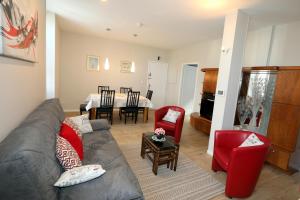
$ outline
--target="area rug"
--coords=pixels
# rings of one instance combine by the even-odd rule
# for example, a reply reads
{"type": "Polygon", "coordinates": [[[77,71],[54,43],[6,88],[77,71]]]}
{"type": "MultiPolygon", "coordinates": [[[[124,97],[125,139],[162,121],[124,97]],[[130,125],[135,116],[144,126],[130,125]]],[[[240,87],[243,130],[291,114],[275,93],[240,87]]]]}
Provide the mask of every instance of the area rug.
{"type": "Polygon", "coordinates": [[[157,177],[152,173],[152,163],[147,158],[143,159],[140,156],[140,145],[119,145],[133,171],[138,179],[146,200],[188,200],[186,199],[195,200],[204,200],[216,197],[224,192],[224,185],[216,180],[208,173],[199,167],[191,160],[181,152],[179,154],[179,159],[176,172],[169,169],[165,165],[159,166],[157,177]]]}

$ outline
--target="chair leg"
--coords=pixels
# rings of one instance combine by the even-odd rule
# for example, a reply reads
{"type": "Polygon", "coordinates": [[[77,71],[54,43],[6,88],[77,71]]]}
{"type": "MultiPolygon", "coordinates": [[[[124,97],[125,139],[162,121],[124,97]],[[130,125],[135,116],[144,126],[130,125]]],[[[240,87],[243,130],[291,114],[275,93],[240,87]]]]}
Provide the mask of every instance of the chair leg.
{"type": "Polygon", "coordinates": [[[138,112],[135,112],[135,125],[137,122],[138,112]]]}
{"type": "Polygon", "coordinates": [[[111,126],[113,123],[113,110],[110,114],[111,126]]]}
{"type": "Polygon", "coordinates": [[[127,113],[125,113],[125,125],[127,121],[127,113]]]}

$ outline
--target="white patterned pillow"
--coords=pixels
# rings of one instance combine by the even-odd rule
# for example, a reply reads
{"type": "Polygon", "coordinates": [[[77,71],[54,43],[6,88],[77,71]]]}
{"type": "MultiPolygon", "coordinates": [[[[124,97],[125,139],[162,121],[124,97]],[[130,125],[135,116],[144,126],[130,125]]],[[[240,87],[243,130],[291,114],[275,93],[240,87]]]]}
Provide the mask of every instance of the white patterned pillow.
{"type": "Polygon", "coordinates": [[[84,165],[86,166],[77,167],[67,171],[63,173],[54,185],[55,186],[60,187],[64,187],[73,185],[85,182],[96,178],[100,176],[106,172],[102,167],[101,165],[84,165]]]}
{"type": "Polygon", "coordinates": [[[177,111],[170,109],[168,109],[168,111],[166,115],[164,116],[163,120],[166,121],[173,123],[176,123],[177,118],[179,117],[181,113],[177,111]]]}
{"type": "Polygon", "coordinates": [[[93,132],[93,130],[89,120],[88,114],[84,114],[86,115],[82,115],[74,117],[70,117],[69,119],[79,128],[79,132],[81,135],[85,133],[93,132]]]}
{"type": "Polygon", "coordinates": [[[248,136],[248,138],[238,147],[242,147],[255,146],[261,145],[265,144],[261,141],[259,139],[253,132],[252,134],[248,136]]]}
{"type": "Polygon", "coordinates": [[[83,166],[82,165],[82,163],[76,151],[67,140],[62,137],[61,138],[58,134],[57,136],[56,145],[56,156],[61,164],[65,170],[69,170],[75,167],[83,166]]]}

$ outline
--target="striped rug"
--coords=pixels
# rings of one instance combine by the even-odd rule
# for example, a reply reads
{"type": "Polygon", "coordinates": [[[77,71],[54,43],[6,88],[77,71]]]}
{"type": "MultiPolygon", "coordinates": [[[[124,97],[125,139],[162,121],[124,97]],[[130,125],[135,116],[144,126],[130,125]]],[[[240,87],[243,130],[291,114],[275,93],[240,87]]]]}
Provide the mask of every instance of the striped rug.
{"type": "Polygon", "coordinates": [[[172,171],[166,167],[166,165],[159,166],[157,177],[152,173],[152,163],[147,158],[143,159],[140,156],[140,146],[136,145],[119,145],[133,171],[137,176],[146,200],[199,200],[211,199],[223,193],[224,191],[224,185],[216,180],[208,173],[200,168],[181,152],[179,154],[179,160],[176,172],[172,171]]]}

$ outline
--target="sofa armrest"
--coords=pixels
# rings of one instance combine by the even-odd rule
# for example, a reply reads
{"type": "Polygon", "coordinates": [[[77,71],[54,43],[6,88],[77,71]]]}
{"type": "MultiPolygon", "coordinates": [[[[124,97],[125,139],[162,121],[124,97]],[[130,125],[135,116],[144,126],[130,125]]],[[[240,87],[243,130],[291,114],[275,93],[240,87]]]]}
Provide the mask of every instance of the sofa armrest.
{"type": "Polygon", "coordinates": [[[93,131],[108,130],[112,127],[111,126],[106,119],[98,119],[94,120],[90,120],[90,121],[93,131]]]}

